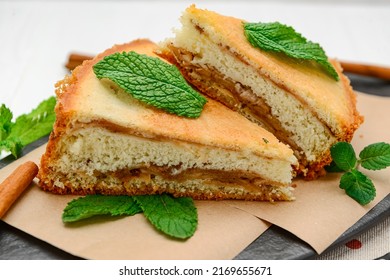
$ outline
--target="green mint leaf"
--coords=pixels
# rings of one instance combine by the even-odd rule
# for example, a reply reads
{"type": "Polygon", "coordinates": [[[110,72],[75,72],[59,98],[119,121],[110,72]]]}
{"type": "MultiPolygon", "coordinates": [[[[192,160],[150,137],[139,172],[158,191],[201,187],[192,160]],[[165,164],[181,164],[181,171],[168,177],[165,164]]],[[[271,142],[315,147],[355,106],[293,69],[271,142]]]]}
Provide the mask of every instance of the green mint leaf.
{"type": "Polygon", "coordinates": [[[109,215],[113,216],[126,215],[130,216],[142,212],[141,208],[138,205],[131,196],[114,196],[92,195],[88,195],[86,196],[75,199],[68,203],[62,214],[62,219],[64,223],[75,222],[84,219],[99,215],[109,215]]]}
{"type": "Polygon", "coordinates": [[[165,62],[160,59],[147,56],[132,51],[127,53],[115,53],[106,57],[93,66],[94,72],[98,79],[109,79],[119,86],[121,89],[130,94],[135,98],[155,107],[177,115],[192,118],[198,118],[207,100],[190,86],[185,80],[178,69],[176,67],[165,62]]]}
{"type": "Polygon", "coordinates": [[[344,174],[343,175],[340,180],[340,188],[344,189],[348,195],[362,205],[366,205],[367,204],[374,199],[376,195],[376,191],[372,181],[366,175],[355,169],[351,171],[344,174]]]}
{"type": "Polygon", "coordinates": [[[309,41],[291,27],[277,22],[271,23],[244,23],[244,29],[245,35],[250,43],[255,47],[267,51],[283,53],[288,56],[293,58],[317,62],[324,70],[330,76],[337,81],[339,77],[336,71],[330,62],[321,46],[317,43],[309,41]]]}
{"type": "Polygon", "coordinates": [[[334,161],[332,161],[329,165],[325,166],[325,170],[328,172],[334,173],[343,172],[344,170],[338,167],[334,161]]]}
{"type": "Polygon", "coordinates": [[[48,135],[52,130],[55,119],[55,113],[54,109],[56,102],[55,97],[51,97],[41,102],[34,110],[33,110],[28,114],[24,114],[18,117],[15,122],[9,135],[9,137],[16,137],[20,140],[22,145],[24,146],[35,141],[44,136],[48,135]]]}
{"type": "Polygon", "coordinates": [[[0,141],[5,140],[8,136],[10,132],[12,125],[12,119],[13,115],[9,108],[7,108],[3,103],[2,106],[0,108],[0,141]]]}
{"type": "Polygon", "coordinates": [[[332,159],[337,166],[339,168],[344,171],[348,171],[356,167],[357,161],[356,155],[354,150],[351,144],[347,142],[338,142],[332,146],[330,150],[332,159]]]}
{"type": "Polygon", "coordinates": [[[153,195],[135,196],[134,198],[139,204],[143,211],[146,218],[159,230],[170,236],[177,238],[184,239],[191,237],[195,232],[197,225],[197,211],[192,199],[187,197],[177,198],[173,198],[172,196],[165,194],[160,195],[153,195]]]}
{"type": "Polygon", "coordinates": [[[55,114],[54,109],[56,102],[55,97],[51,97],[41,102],[34,110],[28,114],[24,114],[18,117],[15,122],[12,122],[13,113],[3,104],[0,108],[0,152],[10,152],[16,158],[19,156],[24,146],[35,141],[51,132],[55,119],[55,114]]]}
{"type": "Polygon", "coordinates": [[[23,147],[23,146],[20,140],[16,137],[9,137],[5,140],[0,141],[0,151],[10,152],[15,158],[17,158],[21,152],[23,147]]]}
{"type": "Polygon", "coordinates": [[[367,169],[372,170],[378,170],[386,168],[390,166],[390,144],[382,142],[378,142],[380,143],[375,143],[367,146],[359,153],[360,161],[361,166],[367,169]]]}

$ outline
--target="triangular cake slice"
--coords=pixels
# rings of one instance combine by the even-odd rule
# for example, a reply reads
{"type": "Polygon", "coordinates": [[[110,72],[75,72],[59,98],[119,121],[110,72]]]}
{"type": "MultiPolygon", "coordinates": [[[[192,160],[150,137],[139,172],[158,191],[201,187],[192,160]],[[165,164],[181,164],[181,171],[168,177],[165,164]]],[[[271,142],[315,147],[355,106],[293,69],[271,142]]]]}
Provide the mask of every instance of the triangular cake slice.
{"type": "Polygon", "coordinates": [[[331,162],[330,147],[338,141],[350,141],[355,131],[363,120],[356,109],[356,98],[347,78],[343,75],[339,63],[330,60],[341,79],[337,81],[310,63],[302,63],[282,55],[264,51],[252,46],[247,39],[244,32],[244,20],[221,15],[211,11],[199,9],[193,5],[186,9],[181,18],[182,28],[175,31],[175,37],[161,43],[160,55],[178,66],[187,80],[201,91],[270,131],[279,139],[293,149],[300,163],[298,173],[309,179],[315,178],[323,172],[323,167],[331,162]]]}
{"type": "Polygon", "coordinates": [[[292,165],[296,164],[296,159],[291,149],[280,142],[270,133],[249,121],[245,118],[215,101],[208,100],[199,118],[193,119],[177,116],[144,104],[122,91],[115,91],[98,79],[94,74],[93,65],[109,54],[133,51],[155,57],[154,51],[157,46],[148,40],[137,40],[127,44],[117,45],[91,60],[86,61],[63,80],[57,83],[56,88],[57,99],[56,112],[57,118],[44,155],[42,156],[39,174],[39,184],[43,189],[59,194],[80,194],[133,195],[163,193],[169,193],[175,196],[188,196],[199,199],[293,200],[291,183],[293,170],[292,165]]]}

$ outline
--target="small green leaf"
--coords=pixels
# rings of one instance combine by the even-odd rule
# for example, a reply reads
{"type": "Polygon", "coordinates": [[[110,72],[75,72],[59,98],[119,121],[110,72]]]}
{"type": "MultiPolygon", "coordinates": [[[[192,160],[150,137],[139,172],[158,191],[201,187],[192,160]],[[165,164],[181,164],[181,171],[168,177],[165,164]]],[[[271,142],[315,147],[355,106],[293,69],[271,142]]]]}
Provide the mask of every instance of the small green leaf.
{"type": "Polygon", "coordinates": [[[112,81],[125,91],[130,94],[135,98],[155,107],[177,115],[191,118],[195,118],[199,117],[207,99],[192,88],[186,81],[176,67],[165,62],[160,59],[140,54],[132,51],[128,53],[115,53],[106,57],[93,66],[94,72],[98,79],[106,78],[112,81]]]}
{"type": "Polygon", "coordinates": [[[28,114],[24,114],[18,117],[15,122],[9,135],[9,137],[17,137],[21,142],[23,146],[33,142],[44,136],[49,134],[52,130],[55,119],[55,113],[54,109],[56,102],[56,97],[50,97],[42,102],[33,110],[28,114]]]}
{"type": "Polygon", "coordinates": [[[9,152],[16,158],[19,156],[22,150],[23,146],[19,138],[15,137],[9,137],[5,140],[0,141],[0,151],[4,151],[9,152]]]}
{"type": "Polygon", "coordinates": [[[335,173],[342,172],[345,170],[343,170],[337,166],[335,162],[333,160],[329,165],[325,166],[325,170],[328,172],[335,173]]]}
{"type": "Polygon", "coordinates": [[[297,59],[313,61],[317,62],[327,74],[337,81],[339,77],[336,71],[330,62],[321,46],[317,43],[309,41],[291,27],[277,22],[271,23],[244,23],[244,29],[245,35],[250,43],[255,47],[259,48],[265,51],[269,51],[283,53],[288,56],[297,59]]]}
{"type": "Polygon", "coordinates": [[[13,115],[9,108],[7,108],[3,103],[2,106],[0,108],[0,141],[5,140],[9,134],[12,126],[12,119],[13,115]]]}
{"type": "Polygon", "coordinates": [[[356,155],[354,150],[351,144],[346,142],[338,142],[332,146],[330,150],[331,152],[331,156],[334,162],[340,169],[344,171],[348,171],[354,168],[355,168],[357,161],[356,155]]]}
{"type": "Polygon", "coordinates": [[[380,143],[376,143],[366,146],[359,154],[361,166],[367,169],[372,170],[378,170],[386,168],[390,166],[390,144],[382,142],[378,142],[380,143]]]}
{"type": "Polygon", "coordinates": [[[55,97],[51,97],[41,102],[34,110],[28,114],[24,114],[18,117],[14,124],[12,121],[12,112],[3,104],[0,108],[0,152],[4,151],[9,152],[16,158],[19,156],[24,146],[33,142],[44,136],[48,135],[52,130],[55,119],[55,114],[54,109],[56,102],[55,97]]]}
{"type": "Polygon", "coordinates": [[[362,205],[366,205],[375,198],[376,194],[376,190],[371,180],[365,175],[359,171],[355,169],[351,171],[344,174],[343,175],[340,180],[340,188],[344,189],[348,195],[362,205]]]}
{"type": "Polygon", "coordinates": [[[177,238],[184,239],[191,237],[194,233],[197,227],[197,210],[192,199],[187,197],[177,198],[173,198],[172,196],[165,194],[160,195],[153,195],[135,196],[134,198],[139,204],[143,211],[146,218],[159,230],[170,236],[177,238]]]}
{"type": "Polygon", "coordinates": [[[138,205],[131,196],[114,196],[92,195],[88,195],[86,196],[75,199],[68,203],[62,214],[62,219],[65,223],[78,221],[84,219],[99,215],[109,215],[113,216],[126,215],[130,216],[142,212],[141,208],[138,205]]]}

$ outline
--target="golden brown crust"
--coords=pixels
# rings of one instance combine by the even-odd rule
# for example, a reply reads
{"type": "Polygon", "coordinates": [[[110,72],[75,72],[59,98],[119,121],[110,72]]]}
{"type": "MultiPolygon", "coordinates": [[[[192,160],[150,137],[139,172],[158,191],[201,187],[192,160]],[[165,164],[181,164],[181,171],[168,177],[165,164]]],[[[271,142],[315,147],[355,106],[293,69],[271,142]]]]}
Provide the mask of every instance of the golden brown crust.
{"type": "Polygon", "coordinates": [[[350,81],[347,76],[343,74],[343,70],[340,64],[337,60],[331,60],[331,62],[335,68],[339,75],[342,84],[344,89],[344,93],[346,97],[347,103],[347,108],[349,108],[349,113],[351,117],[351,122],[347,123],[347,122],[343,123],[343,129],[342,127],[343,134],[339,135],[336,134],[337,139],[340,141],[345,141],[350,142],[355,132],[364,121],[364,116],[360,115],[360,114],[357,110],[357,98],[356,94],[353,90],[352,86],[350,85],[350,81]]]}

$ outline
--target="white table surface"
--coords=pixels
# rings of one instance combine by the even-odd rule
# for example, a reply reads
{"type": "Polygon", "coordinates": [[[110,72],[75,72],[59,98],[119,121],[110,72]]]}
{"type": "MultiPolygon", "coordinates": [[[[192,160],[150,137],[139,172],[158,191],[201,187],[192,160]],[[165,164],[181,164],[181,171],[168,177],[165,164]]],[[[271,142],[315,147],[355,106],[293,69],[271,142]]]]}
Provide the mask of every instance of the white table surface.
{"type": "Polygon", "coordinates": [[[62,78],[66,73],[64,65],[70,52],[79,52],[89,54],[95,54],[102,51],[116,43],[123,43],[139,38],[147,38],[158,42],[172,35],[172,28],[179,26],[179,18],[183,10],[192,3],[196,3],[198,7],[216,11],[223,14],[235,16],[253,22],[263,22],[278,21],[292,26],[307,38],[321,44],[329,56],[349,61],[379,64],[390,66],[390,1],[373,0],[369,1],[358,0],[320,1],[264,1],[260,0],[190,1],[183,0],[177,1],[87,1],[0,1],[0,104],[4,103],[11,108],[15,116],[30,112],[40,101],[54,94],[54,83],[62,78]]]}
{"type": "Polygon", "coordinates": [[[54,83],[62,78],[67,72],[64,66],[71,51],[88,54],[96,54],[117,43],[123,43],[139,38],[147,38],[158,42],[172,35],[172,27],[178,27],[180,14],[190,3],[196,3],[198,7],[216,11],[226,15],[230,15],[254,22],[265,22],[278,21],[292,26],[307,38],[321,44],[329,57],[335,57],[341,60],[390,66],[390,1],[381,1],[377,0],[365,1],[342,0],[336,1],[263,1],[259,0],[219,1],[188,1],[184,0],[168,1],[87,1],[0,1],[0,104],[5,103],[14,112],[14,116],[29,112],[44,99],[54,94],[54,83]]]}

